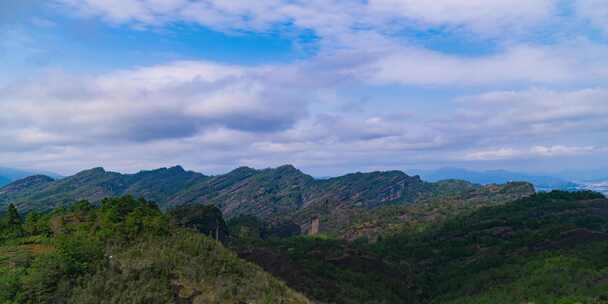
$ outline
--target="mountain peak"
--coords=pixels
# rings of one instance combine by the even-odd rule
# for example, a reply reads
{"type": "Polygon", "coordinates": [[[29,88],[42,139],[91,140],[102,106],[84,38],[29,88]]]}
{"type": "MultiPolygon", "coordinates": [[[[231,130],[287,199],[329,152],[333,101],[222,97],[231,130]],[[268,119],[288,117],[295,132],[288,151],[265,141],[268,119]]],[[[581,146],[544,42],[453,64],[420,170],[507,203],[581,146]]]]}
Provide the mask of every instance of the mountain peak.
{"type": "Polygon", "coordinates": [[[106,173],[106,170],[102,167],[97,167],[93,168],[79,172],[77,175],[84,174],[106,173]]]}
{"type": "Polygon", "coordinates": [[[171,167],[167,170],[171,171],[182,172],[186,172],[182,166],[181,165],[178,165],[171,167]]]}
{"type": "Polygon", "coordinates": [[[301,171],[291,164],[287,164],[280,166],[275,169],[278,171],[294,171],[301,172],[301,171]]]}
{"type": "Polygon", "coordinates": [[[257,172],[257,170],[253,168],[246,166],[241,166],[227,173],[227,175],[242,174],[246,173],[247,174],[253,174],[257,172]]]}

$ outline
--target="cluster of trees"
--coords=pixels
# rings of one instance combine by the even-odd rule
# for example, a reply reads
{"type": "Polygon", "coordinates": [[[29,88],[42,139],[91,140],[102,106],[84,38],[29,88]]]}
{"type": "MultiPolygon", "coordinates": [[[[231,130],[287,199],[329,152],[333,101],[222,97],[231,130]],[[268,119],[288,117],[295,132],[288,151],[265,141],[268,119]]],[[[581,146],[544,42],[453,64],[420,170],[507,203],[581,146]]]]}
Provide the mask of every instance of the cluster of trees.
{"type": "Polygon", "coordinates": [[[275,238],[287,238],[297,236],[302,233],[300,226],[291,221],[277,221],[273,223],[265,222],[254,216],[248,215],[241,215],[228,221],[227,225],[233,240],[238,242],[264,240],[275,238]]]}
{"type": "Polygon", "coordinates": [[[22,220],[19,214],[17,209],[14,204],[10,204],[7,209],[7,210],[0,220],[0,241],[3,239],[7,239],[17,237],[23,234],[22,220]]]}
{"type": "Polygon", "coordinates": [[[194,205],[188,205],[180,206],[169,211],[169,215],[173,224],[184,227],[194,229],[199,232],[224,243],[228,240],[229,233],[228,228],[223,218],[221,210],[214,206],[196,204],[194,205]]]}
{"type": "Polygon", "coordinates": [[[79,284],[78,278],[93,272],[105,262],[105,253],[108,245],[121,246],[143,235],[162,235],[168,233],[167,221],[156,205],[143,200],[137,200],[131,197],[104,200],[98,209],[86,201],[78,202],[68,208],[61,208],[45,214],[30,211],[23,221],[14,205],[10,205],[2,220],[2,241],[0,249],[1,272],[0,281],[0,303],[63,303],[70,299],[72,292],[79,284]]]}

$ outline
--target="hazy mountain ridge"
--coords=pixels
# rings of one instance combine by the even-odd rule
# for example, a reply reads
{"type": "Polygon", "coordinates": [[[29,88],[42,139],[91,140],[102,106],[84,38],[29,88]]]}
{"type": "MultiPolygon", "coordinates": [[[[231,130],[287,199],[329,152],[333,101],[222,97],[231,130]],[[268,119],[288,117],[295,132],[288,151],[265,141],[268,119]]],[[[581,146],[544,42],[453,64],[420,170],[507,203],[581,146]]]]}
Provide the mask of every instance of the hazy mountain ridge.
{"type": "Polygon", "coordinates": [[[468,181],[473,183],[484,184],[501,184],[513,181],[523,181],[531,183],[540,191],[561,190],[574,190],[578,187],[577,183],[562,177],[543,175],[536,175],[505,170],[495,170],[477,171],[459,168],[452,168],[448,167],[435,170],[422,171],[418,172],[423,178],[429,181],[434,182],[447,179],[459,179],[468,181]]]}
{"type": "Polygon", "coordinates": [[[58,179],[62,177],[57,174],[50,172],[45,172],[24,170],[4,167],[0,167],[0,187],[4,186],[12,182],[28,177],[38,175],[45,175],[49,176],[54,179],[58,179]]]}

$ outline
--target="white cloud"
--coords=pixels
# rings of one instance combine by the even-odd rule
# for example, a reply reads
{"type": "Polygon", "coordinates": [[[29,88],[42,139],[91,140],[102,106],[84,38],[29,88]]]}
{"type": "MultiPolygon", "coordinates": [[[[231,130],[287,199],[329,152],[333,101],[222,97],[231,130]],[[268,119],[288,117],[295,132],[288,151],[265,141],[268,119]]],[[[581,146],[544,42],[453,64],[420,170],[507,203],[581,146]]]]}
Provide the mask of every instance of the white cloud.
{"type": "Polygon", "coordinates": [[[519,156],[521,152],[512,148],[498,148],[500,149],[495,149],[469,152],[464,159],[471,160],[491,160],[510,159],[514,157],[519,156]]]}
{"type": "Polygon", "coordinates": [[[583,132],[602,131],[608,129],[608,121],[604,118],[608,117],[608,90],[599,88],[568,91],[558,91],[542,89],[534,89],[523,91],[504,91],[490,92],[475,96],[460,99],[459,118],[463,121],[472,121],[480,129],[493,132],[502,136],[517,135],[525,135],[548,136],[552,134],[564,134],[574,132],[583,132]]]}
{"type": "Polygon", "coordinates": [[[594,81],[608,78],[608,47],[578,37],[569,41],[559,40],[549,45],[515,43],[519,28],[524,33],[554,17],[558,0],[530,0],[515,4],[509,0],[377,0],[367,1],[323,0],[301,1],[269,0],[254,1],[188,0],[55,0],[84,14],[98,16],[114,23],[142,26],[159,26],[177,22],[193,23],[220,31],[271,32],[291,32],[305,29],[314,31],[320,38],[318,55],[305,64],[316,71],[327,70],[337,79],[353,78],[369,83],[426,86],[468,86],[506,84],[568,84],[594,81]],[[484,36],[500,36],[496,41],[498,49],[489,55],[461,56],[427,49],[399,35],[400,30],[412,28],[471,31],[484,36]]]}
{"type": "Polygon", "coordinates": [[[389,16],[400,16],[430,26],[468,27],[476,32],[485,33],[491,32],[495,34],[501,30],[527,27],[543,21],[553,15],[555,7],[555,0],[535,0],[521,1],[516,4],[511,0],[438,0],[434,1],[416,0],[370,0],[369,5],[372,10],[380,11],[389,16]]]}
{"type": "Polygon", "coordinates": [[[529,148],[520,149],[516,148],[501,148],[468,152],[464,159],[468,160],[479,161],[508,160],[516,159],[539,158],[574,156],[586,155],[588,154],[597,153],[607,150],[592,146],[566,146],[559,145],[555,146],[536,146],[529,148]]]}
{"type": "Polygon", "coordinates": [[[574,155],[598,155],[600,142],[590,144],[582,134],[604,134],[608,128],[608,90],[600,88],[563,91],[544,89],[489,92],[456,100],[453,110],[445,109],[431,116],[418,116],[414,108],[402,113],[371,106],[364,111],[344,112],[340,105],[343,101],[334,80],[344,78],[341,64],[328,68],[314,61],[289,65],[247,67],[188,61],[120,71],[98,75],[54,74],[0,90],[0,158],[10,159],[16,164],[30,162],[49,169],[63,166],[77,169],[102,164],[111,168],[128,170],[159,165],[183,164],[189,167],[221,172],[238,165],[267,166],[290,162],[306,167],[347,166],[355,167],[400,166],[405,163],[458,160],[501,160],[574,155]]]}
{"type": "Polygon", "coordinates": [[[7,125],[2,131],[22,134],[5,143],[25,144],[45,140],[58,143],[119,140],[135,141],[192,136],[205,128],[223,126],[231,129],[255,132],[266,132],[286,128],[307,112],[306,103],[297,94],[298,88],[282,91],[284,88],[273,86],[269,68],[249,68],[221,65],[205,62],[177,62],[172,64],[122,71],[96,76],[54,74],[28,82],[19,83],[0,91],[0,121],[7,125]]]}
{"type": "Polygon", "coordinates": [[[591,146],[576,147],[568,146],[552,146],[548,147],[544,146],[536,146],[531,149],[531,154],[545,157],[566,156],[570,156],[588,154],[599,151],[606,150],[591,146]]]}
{"type": "Polygon", "coordinates": [[[386,45],[376,50],[372,49],[368,65],[360,65],[360,71],[354,73],[365,80],[380,84],[384,83],[425,86],[457,86],[525,84],[540,84],[579,83],[602,79],[608,76],[608,47],[582,40],[573,42],[547,46],[519,45],[511,46],[500,52],[489,56],[471,57],[448,55],[433,51],[412,47],[406,47],[393,44],[386,45]]]}

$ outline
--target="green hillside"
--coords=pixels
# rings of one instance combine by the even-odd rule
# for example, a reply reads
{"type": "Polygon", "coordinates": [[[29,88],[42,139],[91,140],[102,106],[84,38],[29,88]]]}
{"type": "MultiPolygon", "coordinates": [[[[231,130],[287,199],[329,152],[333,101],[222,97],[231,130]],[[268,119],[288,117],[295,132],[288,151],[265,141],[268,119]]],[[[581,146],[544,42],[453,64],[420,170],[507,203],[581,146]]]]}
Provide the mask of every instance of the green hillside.
{"type": "Polygon", "coordinates": [[[319,303],[539,303],[604,303],[608,297],[608,200],[594,192],[567,192],[535,193],[533,185],[519,182],[483,186],[457,180],[428,183],[399,171],[357,173],[319,181],[288,165],[273,169],[239,168],[225,175],[206,176],[177,167],[123,175],[98,168],[56,181],[44,176],[29,177],[0,188],[0,198],[5,208],[0,239],[0,303],[101,303],[186,303],[309,303],[305,297],[319,303]],[[312,217],[320,220],[318,235],[307,236],[312,217]],[[144,198],[159,199],[159,207],[144,198]]]}
{"type": "Polygon", "coordinates": [[[337,226],[336,234],[353,241],[358,238],[366,238],[372,241],[381,235],[386,235],[404,230],[411,230],[418,231],[434,227],[440,224],[445,220],[457,215],[464,215],[483,207],[496,206],[515,201],[533,195],[535,191],[532,185],[527,183],[517,182],[500,185],[477,186],[463,181],[450,180],[438,182],[434,184],[437,189],[436,195],[419,199],[415,204],[395,205],[384,206],[367,212],[359,212],[349,218],[347,225],[337,226]]]}
{"type": "Polygon", "coordinates": [[[114,199],[105,199],[97,209],[84,200],[67,209],[57,209],[48,214],[29,213],[23,221],[12,206],[2,220],[0,246],[0,303],[309,303],[305,297],[293,291],[258,267],[243,261],[219,243],[196,231],[172,224],[171,216],[163,214],[153,203],[128,197],[114,199]]]}
{"type": "Polygon", "coordinates": [[[265,222],[253,216],[235,217],[225,222],[219,208],[197,204],[181,206],[166,213],[148,201],[129,197],[105,199],[96,207],[83,200],[47,213],[29,212],[25,218],[19,216],[16,208],[9,207],[2,217],[0,247],[0,303],[308,303],[307,297],[316,303],[505,303],[604,303],[608,297],[608,201],[600,194],[589,192],[561,192],[541,193],[512,200],[530,189],[528,184],[520,183],[482,187],[451,181],[441,185],[453,190],[451,195],[430,196],[411,204],[368,209],[367,217],[359,217],[365,225],[375,224],[374,241],[366,234],[351,238],[338,235],[296,236],[298,227],[288,223],[265,222]],[[227,247],[208,236],[224,241],[227,247]]]}

